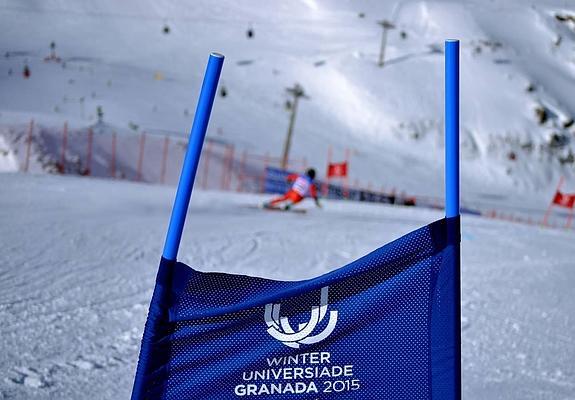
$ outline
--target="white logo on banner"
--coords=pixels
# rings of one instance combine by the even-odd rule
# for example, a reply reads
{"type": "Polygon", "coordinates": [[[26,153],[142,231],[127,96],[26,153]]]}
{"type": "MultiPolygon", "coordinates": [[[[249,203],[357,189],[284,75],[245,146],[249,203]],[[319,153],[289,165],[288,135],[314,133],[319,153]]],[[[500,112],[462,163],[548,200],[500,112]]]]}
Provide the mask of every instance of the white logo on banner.
{"type": "Polygon", "coordinates": [[[297,333],[292,327],[289,321],[288,317],[280,317],[280,310],[281,304],[274,304],[272,303],[266,304],[264,316],[268,328],[268,332],[271,336],[280,341],[287,346],[294,348],[299,348],[301,344],[311,344],[319,342],[328,337],[333,331],[337,322],[338,312],[335,310],[330,311],[329,321],[326,327],[321,333],[313,335],[315,329],[327,314],[329,285],[321,289],[320,302],[320,306],[312,306],[311,311],[310,320],[306,323],[299,324],[297,333]]]}

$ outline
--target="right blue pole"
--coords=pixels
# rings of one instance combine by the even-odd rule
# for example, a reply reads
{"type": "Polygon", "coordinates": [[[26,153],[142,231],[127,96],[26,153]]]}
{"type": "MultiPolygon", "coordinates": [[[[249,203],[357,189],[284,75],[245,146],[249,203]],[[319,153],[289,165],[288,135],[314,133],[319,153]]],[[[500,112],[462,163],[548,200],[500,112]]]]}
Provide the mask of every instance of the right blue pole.
{"type": "Polygon", "coordinates": [[[462,399],[461,370],[461,302],[460,273],[460,163],[459,138],[459,40],[446,40],[445,45],[445,210],[448,227],[447,231],[449,247],[451,247],[453,261],[452,280],[452,289],[453,297],[450,302],[452,306],[451,312],[453,319],[453,337],[454,341],[453,356],[453,385],[451,398],[458,400],[462,399]]]}
{"type": "Polygon", "coordinates": [[[447,40],[445,43],[445,210],[447,218],[459,216],[460,212],[460,171],[459,148],[459,40],[447,40]]]}

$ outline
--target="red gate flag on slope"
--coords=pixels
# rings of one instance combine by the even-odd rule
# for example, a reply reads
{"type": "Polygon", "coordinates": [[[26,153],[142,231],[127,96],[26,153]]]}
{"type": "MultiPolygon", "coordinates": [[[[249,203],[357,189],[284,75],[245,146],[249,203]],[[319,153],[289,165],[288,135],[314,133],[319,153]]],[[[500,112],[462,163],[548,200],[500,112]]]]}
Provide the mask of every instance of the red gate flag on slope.
{"type": "Polygon", "coordinates": [[[553,204],[554,204],[561,207],[570,208],[574,208],[575,206],[575,194],[566,194],[559,191],[557,191],[555,195],[553,200],[553,204]]]}
{"type": "Polygon", "coordinates": [[[565,177],[561,176],[554,195],[548,207],[543,219],[543,225],[547,226],[549,222],[549,218],[552,210],[554,206],[570,209],[569,214],[565,227],[570,229],[574,215],[575,201],[575,193],[565,193],[560,190],[564,182],[564,178],[565,177]]]}
{"type": "Polygon", "coordinates": [[[328,164],[328,166],[327,177],[331,178],[332,177],[346,177],[348,173],[348,165],[346,160],[345,162],[337,163],[332,163],[328,164]]]}

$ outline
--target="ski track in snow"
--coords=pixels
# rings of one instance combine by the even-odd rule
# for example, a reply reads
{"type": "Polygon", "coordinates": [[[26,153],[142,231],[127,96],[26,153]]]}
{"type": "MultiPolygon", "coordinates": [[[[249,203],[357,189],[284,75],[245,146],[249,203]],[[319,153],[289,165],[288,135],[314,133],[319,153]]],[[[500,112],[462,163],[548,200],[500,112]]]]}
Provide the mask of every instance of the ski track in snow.
{"type": "MultiPolygon", "coordinates": [[[[0,174],[0,186],[8,196],[0,196],[0,321],[0,398],[31,399],[120,399],[129,397],[140,341],[175,188],[84,178],[14,174],[0,174]]],[[[575,279],[572,257],[573,233],[487,220],[464,216],[462,242],[462,309],[464,393],[465,399],[575,399],[575,346],[572,286],[575,279]]],[[[270,213],[245,207],[263,201],[264,196],[200,191],[194,194],[179,259],[201,270],[221,271],[262,276],[277,279],[305,279],[333,269],[441,216],[440,212],[403,207],[326,201],[324,210],[310,209],[306,215],[270,213]]]]}

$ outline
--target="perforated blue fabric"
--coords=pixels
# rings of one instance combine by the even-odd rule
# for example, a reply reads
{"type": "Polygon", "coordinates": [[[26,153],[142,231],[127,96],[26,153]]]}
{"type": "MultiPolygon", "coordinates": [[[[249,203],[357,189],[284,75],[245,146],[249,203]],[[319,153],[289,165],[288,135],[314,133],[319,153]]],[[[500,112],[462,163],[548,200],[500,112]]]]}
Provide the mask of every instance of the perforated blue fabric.
{"type": "Polygon", "coordinates": [[[438,221],[417,230],[339,269],[311,280],[287,282],[237,275],[198,272],[183,264],[162,260],[144,334],[132,399],[236,399],[240,398],[275,399],[436,399],[447,400],[460,398],[459,271],[459,217],[438,221]]]}

